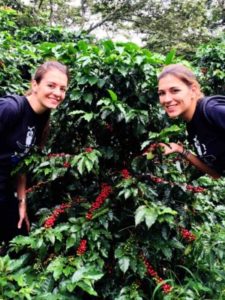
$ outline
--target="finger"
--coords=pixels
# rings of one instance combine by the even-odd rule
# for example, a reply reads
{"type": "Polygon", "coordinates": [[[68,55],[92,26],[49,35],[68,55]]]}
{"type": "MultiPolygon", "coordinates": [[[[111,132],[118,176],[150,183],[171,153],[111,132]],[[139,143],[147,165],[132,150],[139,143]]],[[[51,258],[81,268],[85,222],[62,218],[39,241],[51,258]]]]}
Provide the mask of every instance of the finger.
{"type": "Polygon", "coordinates": [[[18,229],[21,229],[23,220],[24,219],[20,218],[18,223],[17,226],[18,229]]]}
{"type": "Polygon", "coordinates": [[[172,145],[169,143],[165,143],[165,145],[171,149],[172,149],[172,145]]]}
{"type": "Polygon", "coordinates": [[[157,144],[159,145],[157,146],[160,146],[165,147],[166,144],[161,142],[157,144]]]}

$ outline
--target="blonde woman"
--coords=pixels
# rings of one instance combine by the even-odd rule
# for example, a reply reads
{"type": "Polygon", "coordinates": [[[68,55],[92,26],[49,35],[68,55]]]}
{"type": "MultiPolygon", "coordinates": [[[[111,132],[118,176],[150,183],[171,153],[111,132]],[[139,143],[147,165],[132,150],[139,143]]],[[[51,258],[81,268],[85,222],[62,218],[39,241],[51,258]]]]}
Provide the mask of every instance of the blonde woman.
{"type": "Polygon", "coordinates": [[[168,144],[160,143],[164,148],[164,154],[179,153],[193,165],[203,172],[209,174],[214,178],[218,178],[225,173],[225,103],[222,96],[218,95],[213,97],[210,101],[206,101],[206,97],[202,94],[200,86],[193,72],[189,69],[181,64],[173,64],[165,67],[162,71],[158,78],[158,91],[160,103],[170,118],[180,118],[186,122],[189,143],[193,145],[195,149],[196,155],[185,149],[182,144],[172,143],[168,144]]]}
{"type": "Polygon", "coordinates": [[[31,89],[27,96],[11,95],[0,98],[0,134],[1,138],[0,155],[0,242],[7,242],[15,236],[24,232],[28,232],[30,228],[29,220],[27,215],[26,198],[26,177],[24,173],[15,178],[11,177],[11,171],[20,160],[23,159],[34,145],[42,146],[45,137],[45,133],[48,126],[50,111],[56,108],[61,104],[65,97],[66,90],[68,85],[68,71],[66,66],[56,61],[48,61],[41,65],[36,71],[31,83],[31,89]]]}

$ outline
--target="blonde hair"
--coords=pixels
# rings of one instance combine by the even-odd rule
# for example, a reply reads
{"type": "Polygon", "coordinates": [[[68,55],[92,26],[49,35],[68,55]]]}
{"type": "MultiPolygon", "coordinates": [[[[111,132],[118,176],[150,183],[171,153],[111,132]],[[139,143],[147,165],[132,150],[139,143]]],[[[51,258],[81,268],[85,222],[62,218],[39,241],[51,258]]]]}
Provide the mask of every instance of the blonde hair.
{"type": "Polygon", "coordinates": [[[185,84],[189,87],[190,87],[194,84],[196,88],[196,98],[197,100],[203,97],[204,95],[201,90],[201,87],[195,75],[190,69],[183,65],[179,63],[175,64],[171,64],[163,68],[162,72],[160,73],[158,77],[158,81],[164,77],[168,75],[172,75],[179,79],[185,84]]]}
{"type": "Polygon", "coordinates": [[[42,80],[45,74],[50,70],[55,69],[61,72],[66,75],[68,80],[69,80],[69,72],[67,66],[57,61],[46,61],[46,62],[39,66],[36,71],[33,77],[33,81],[34,79],[38,84],[42,80]]]}
{"type": "MultiPolygon", "coordinates": [[[[43,78],[44,76],[48,71],[56,69],[66,75],[69,82],[69,71],[67,66],[57,61],[46,61],[37,68],[32,78],[32,80],[34,80],[39,84],[43,78]]],[[[32,90],[30,87],[29,90],[25,92],[25,96],[29,96],[32,94],[32,90]]]]}

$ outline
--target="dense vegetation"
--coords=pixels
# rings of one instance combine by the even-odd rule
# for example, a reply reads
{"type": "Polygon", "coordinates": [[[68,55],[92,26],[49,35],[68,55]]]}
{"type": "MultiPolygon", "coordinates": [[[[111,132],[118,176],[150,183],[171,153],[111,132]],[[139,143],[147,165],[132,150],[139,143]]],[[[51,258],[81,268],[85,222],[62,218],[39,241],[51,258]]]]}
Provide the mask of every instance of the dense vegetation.
{"type": "Polygon", "coordinates": [[[141,41],[145,48],[166,54],[173,48],[181,55],[193,57],[197,47],[201,44],[214,39],[224,31],[225,19],[225,0],[171,0],[167,1],[149,0],[81,0],[77,1],[71,0],[66,1],[62,0],[0,0],[0,5],[10,6],[20,12],[19,24],[28,26],[59,25],[68,28],[74,28],[78,31],[95,34],[98,38],[102,35],[118,39],[121,35],[129,41],[141,41]]]}
{"type": "MultiPolygon", "coordinates": [[[[97,299],[127,300],[136,299],[225,299],[224,244],[225,240],[224,221],[225,210],[223,180],[214,181],[197,173],[178,156],[162,157],[160,151],[145,154],[146,147],[160,141],[179,140],[185,142],[185,131],[182,123],[168,121],[158,104],[156,85],[157,73],[163,65],[182,60],[172,52],[165,56],[142,49],[133,43],[114,43],[110,40],[97,42],[89,37],[69,33],[59,28],[18,28],[16,11],[4,9],[0,12],[1,22],[0,43],[0,94],[11,93],[22,93],[28,88],[31,75],[36,65],[47,59],[56,59],[70,66],[71,81],[66,100],[60,108],[53,113],[50,140],[43,151],[35,150],[19,168],[27,170],[30,180],[28,190],[28,203],[32,229],[28,237],[17,236],[11,243],[8,253],[0,258],[0,294],[3,299],[97,299]]],[[[200,47],[192,62],[182,61],[194,68],[199,75],[206,92],[224,93],[224,64],[225,48],[223,40],[200,47]]]]}

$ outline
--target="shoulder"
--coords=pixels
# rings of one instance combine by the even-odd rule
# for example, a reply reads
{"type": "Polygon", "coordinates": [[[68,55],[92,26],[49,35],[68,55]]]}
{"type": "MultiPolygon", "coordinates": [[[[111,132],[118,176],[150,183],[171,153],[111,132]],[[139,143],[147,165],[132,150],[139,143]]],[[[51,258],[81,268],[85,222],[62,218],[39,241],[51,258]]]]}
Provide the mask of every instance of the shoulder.
{"type": "Polygon", "coordinates": [[[215,96],[205,97],[202,101],[202,107],[203,113],[209,122],[213,124],[218,125],[221,127],[225,128],[225,96],[221,95],[213,95],[215,96]]]}
{"type": "Polygon", "coordinates": [[[211,96],[203,98],[203,102],[204,108],[209,116],[215,113],[216,112],[225,112],[225,96],[221,95],[213,95],[215,96],[211,96]]]}
{"type": "Polygon", "coordinates": [[[25,98],[24,96],[16,95],[7,95],[5,96],[1,96],[0,99],[0,105],[3,105],[11,107],[13,106],[16,107],[21,105],[25,98]]]}
{"type": "Polygon", "coordinates": [[[25,97],[24,96],[14,95],[6,95],[8,96],[0,97],[0,113],[1,119],[2,121],[4,117],[7,119],[12,117],[13,118],[20,115],[21,112],[22,114],[24,104],[25,100],[24,102],[25,97]]]}
{"type": "Polygon", "coordinates": [[[212,109],[217,108],[217,109],[221,107],[222,108],[224,108],[225,106],[225,96],[221,95],[214,95],[212,96],[204,97],[202,100],[202,104],[203,102],[205,106],[207,110],[211,108],[212,109]]]}

